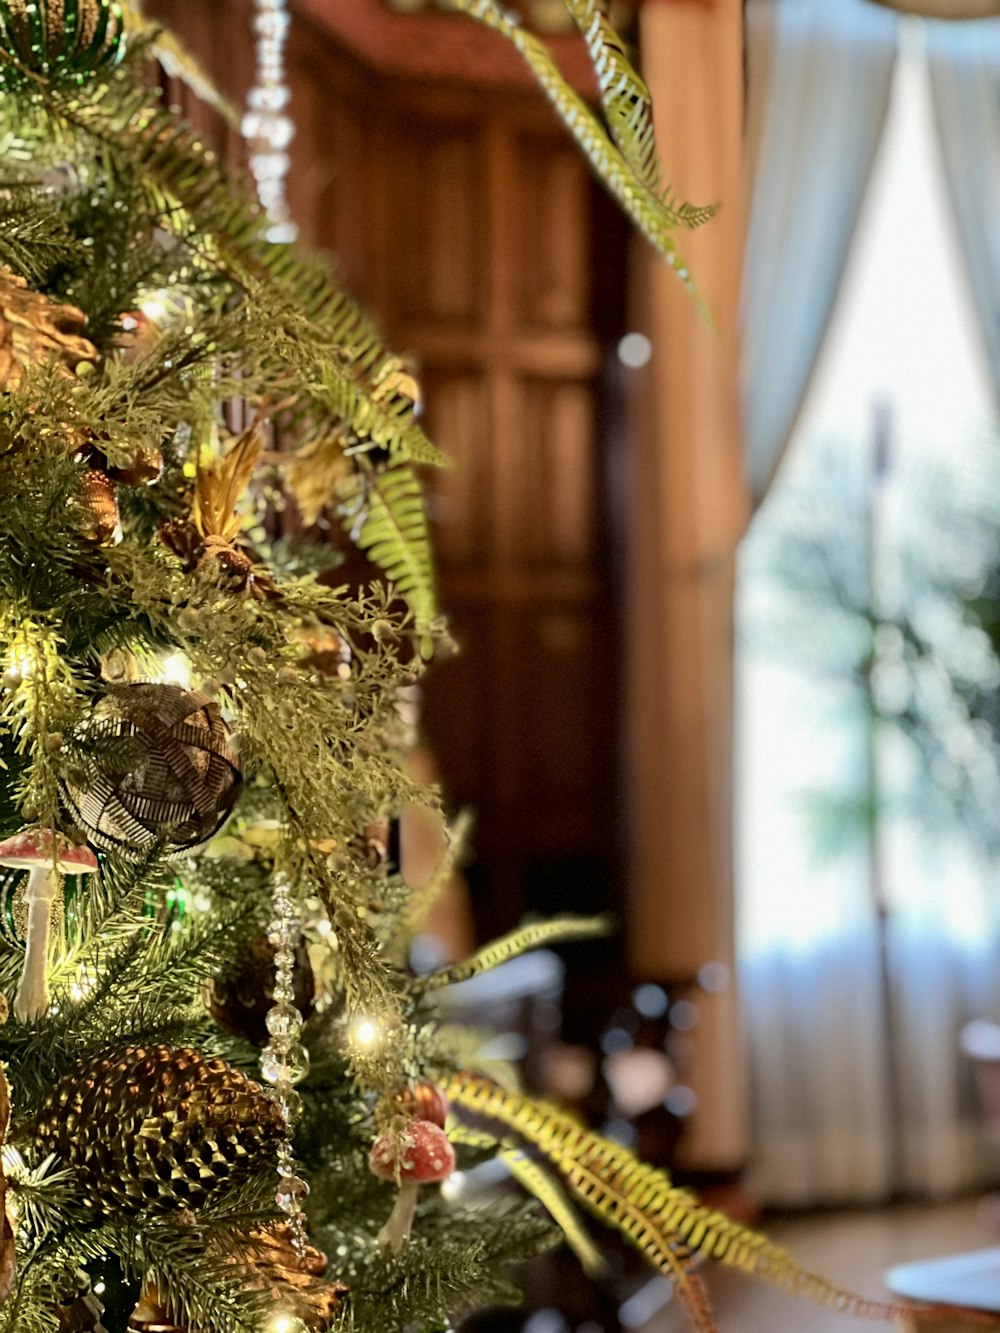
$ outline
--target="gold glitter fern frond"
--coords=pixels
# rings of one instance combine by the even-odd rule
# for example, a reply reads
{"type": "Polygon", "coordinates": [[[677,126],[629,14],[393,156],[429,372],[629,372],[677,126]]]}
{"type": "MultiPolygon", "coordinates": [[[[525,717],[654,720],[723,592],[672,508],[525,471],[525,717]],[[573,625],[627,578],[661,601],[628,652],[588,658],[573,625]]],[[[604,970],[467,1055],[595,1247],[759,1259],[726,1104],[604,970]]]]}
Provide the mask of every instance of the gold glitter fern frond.
{"type": "Polygon", "coordinates": [[[563,1233],[565,1242],[589,1277],[598,1279],[606,1272],[606,1262],[581,1221],[573,1205],[557,1180],[522,1148],[508,1139],[499,1144],[493,1136],[453,1120],[449,1124],[449,1137],[453,1143],[466,1145],[482,1151],[494,1153],[506,1165],[514,1180],[540,1203],[563,1233]]]}
{"type": "MultiPolygon", "coordinates": [[[[575,1196],[592,1212],[627,1238],[674,1284],[695,1325],[703,1333],[714,1328],[707,1305],[698,1306],[700,1295],[689,1268],[692,1257],[713,1259],[851,1317],[878,1320],[939,1318],[941,1311],[930,1307],[910,1308],[861,1297],[803,1268],[788,1251],[759,1233],[700,1203],[691,1193],[674,1185],[667,1173],[641,1162],[627,1149],[592,1132],[553,1105],[502,1089],[478,1075],[459,1073],[446,1082],[447,1094],[455,1106],[506,1125],[523,1140],[537,1146],[561,1174],[575,1196]]],[[[950,1317],[996,1326],[996,1320],[981,1313],[950,1310],[950,1317]]]]}
{"type": "MultiPolygon", "coordinates": [[[[612,133],[567,82],[545,44],[522,26],[519,19],[496,0],[443,0],[446,5],[473,18],[505,37],[525,60],[540,87],[603,184],[631,220],[662,255],[701,306],[690,273],[678,252],[673,233],[679,227],[689,227],[711,215],[711,211],[676,204],[670,195],[660,192],[658,173],[644,125],[648,117],[648,91],[628,62],[620,42],[612,49],[609,36],[613,31],[605,21],[589,40],[592,59],[601,58],[608,82],[601,92],[612,133]],[[635,104],[630,110],[625,104],[632,99],[635,104]]],[[[577,22],[587,24],[588,6],[582,2],[568,6],[577,22]]]]}
{"type": "Polygon", "coordinates": [[[427,987],[433,989],[465,981],[515,958],[528,951],[554,943],[565,943],[598,938],[611,933],[615,924],[610,916],[565,917],[529,924],[491,942],[462,962],[431,974],[424,980],[427,987]]]}

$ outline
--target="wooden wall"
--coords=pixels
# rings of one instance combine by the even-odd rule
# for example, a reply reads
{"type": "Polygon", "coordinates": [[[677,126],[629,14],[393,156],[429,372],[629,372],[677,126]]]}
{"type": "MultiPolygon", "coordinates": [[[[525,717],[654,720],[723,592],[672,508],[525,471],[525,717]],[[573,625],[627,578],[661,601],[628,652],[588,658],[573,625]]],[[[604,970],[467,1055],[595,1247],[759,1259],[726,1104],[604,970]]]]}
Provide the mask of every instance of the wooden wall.
{"type": "MultiPolygon", "coordinates": [[[[300,14],[289,45],[297,138],[290,194],[305,240],[335,252],[348,283],[373,309],[392,345],[415,355],[422,369],[430,431],[456,463],[435,485],[432,500],[442,599],[463,652],[431,672],[426,689],[426,721],[452,800],[477,810],[476,859],[469,871],[482,935],[513,926],[527,908],[585,910],[612,905],[616,894],[620,730],[618,710],[620,639],[609,495],[615,416],[608,365],[622,322],[624,227],[540,94],[463,86],[461,78],[386,78],[357,62],[300,14]]],[[[155,11],[173,21],[233,98],[241,101],[253,75],[248,0],[160,0],[155,11]]]]}

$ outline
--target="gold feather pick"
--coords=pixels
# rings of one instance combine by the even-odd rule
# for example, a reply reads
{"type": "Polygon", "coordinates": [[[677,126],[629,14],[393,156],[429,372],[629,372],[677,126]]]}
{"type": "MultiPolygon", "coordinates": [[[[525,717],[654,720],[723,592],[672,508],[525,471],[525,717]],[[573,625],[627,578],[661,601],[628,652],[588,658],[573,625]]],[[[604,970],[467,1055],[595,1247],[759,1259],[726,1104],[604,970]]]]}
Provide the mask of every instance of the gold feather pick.
{"type": "Polygon", "coordinates": [[[598,938],[611,933],[614,928],[613,918],[605,915],[590,917],[564,917],[530,924],[501,937],[480,949],[464,961],[427,976],[424,983],[430,990],[468,980],[524,953],[551,943],[570,942],[598,938]]]}
{"type": "Polygon", "coordinates": [[[229,545],[238,534],[242,525],[236,508],[263,451],[264,441],[262,425],[258,420],[236,437],[224,453],[199,462],[191,515],[192,522],[207,546],[210,540],[229,545]]]}
{"type": "Polygon", "coordinates": [[[174,519],[159,525],[160,539],[183,561],[186,572],[212,565],[223,574],[232,587],[260,598],[277,597],[280,592],[272,577],[237,543],[243,524],[238,505],[262,456],[264,441],[262,415],[233,440],[223,453],[199,460],[190,515],[188,519],[174,519]]]}
{"type": "MultiPolygon", "coordinates": [[[[789,1252],[758,1233],[701,1204],[691,1193],[675,1186],[665,1172],[641,1162],[629,1150],[586,1129],[552,1104],[505,1090],[476,1075],[459,1072],[446,1082],[443,1089],[453,1104],[475,1114],[500,1121],[547,1156],[582,1203],[636,1246],[676,1287],[697,1329],[707,1331],[714,1327],[705,1311],[694,1308],[699,1295],[692,1287],[684,1254],[713,1259],[770,1282],[817,1305],[857,1318],[888,1320],[904,1317],[919,1321],[940,1319],[943,1310],[937,1307],[909,1307],[862,1297],[802,1268],[789,1252]]],[[[982,1312],[948,1309],[949,1318],[996,1327],[999,1320],[982,1312]]]]}

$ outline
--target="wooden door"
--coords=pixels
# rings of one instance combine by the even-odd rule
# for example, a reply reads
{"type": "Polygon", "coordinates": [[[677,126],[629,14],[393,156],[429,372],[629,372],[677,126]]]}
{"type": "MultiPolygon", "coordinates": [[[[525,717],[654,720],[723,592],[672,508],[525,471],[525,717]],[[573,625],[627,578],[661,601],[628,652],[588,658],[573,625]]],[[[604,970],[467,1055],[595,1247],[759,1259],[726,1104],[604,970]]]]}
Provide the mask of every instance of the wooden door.
{"type": "Polygon", "coordinates": [[[613,308],[598,303],[597,265],[607,264],[608,219],[584,165],[543,107],[415,86],[395,93],[387,124],[386,176],[404,190],[387,216],[386,259],[378,302],[394,344],[414,351],[422,367],[431,434],[453,458],[455,466],[435,483],[433,506],[442,598],[463,652],[427,677],[426,723],[453,798],[476,809],[475,859],[470,871],[482,933],[509,928],[526,910],[589,909],[610,904],[615,849],[617,756],[617,623],[610,551],[601,385],[613,308]]]}

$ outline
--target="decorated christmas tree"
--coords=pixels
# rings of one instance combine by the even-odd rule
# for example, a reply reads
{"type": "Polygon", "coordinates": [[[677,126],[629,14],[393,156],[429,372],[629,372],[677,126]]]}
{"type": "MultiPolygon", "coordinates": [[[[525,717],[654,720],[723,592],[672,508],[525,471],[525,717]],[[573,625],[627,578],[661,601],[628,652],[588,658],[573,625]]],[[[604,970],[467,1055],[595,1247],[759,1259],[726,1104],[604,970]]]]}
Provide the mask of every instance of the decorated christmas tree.
{"type": "MultiPolygon", "coordinates": [[[[785,1253],[700,1205],[659,1172],[519,1089],[516,1071],[483,1060],[474,1035],[440,1021],[440,990],[540,944],[600,934],[604,921],[569,920],[529,925],[451,968],[419,977],[408,968],[408,946],[460,851],[433,792],[407,776],[403,698],[447,635],[434,603],[431,556],[418,469],[441,461],[418,423],[416,384],[322,261],[294,250],[278,191],[267,214],[148,88],[153,35],[106,0],[0,0],[0,650],[3,692],[0,713],[0,1130],[0,1327],[6,1332],[300,1333],[304,1330],[444,1329],[470,1307],[517,1299],[508,1266],[566,1238],[591,1270],[601,1259],[576,1215],[571,1196],[619,1230],[671,1279],[699,1328],[713,1327],[695,1263],[707,1253],[831,1304],[885,1315],[800,1271],[785,1253]],[[360,589],[339,581],[328,545],[277,539],[275,519],[290,487],[304,509],[331,513],[383,577],[360,589]],[[412,802],[440,818],[445,852],[431,881],[415,896],[386,852],[390,823],[412,802]],[[498,1156],[528,1193],[472,1206],[439,1190],[455,1167],[498,1156]]],[[[606,184],[677,269],[672,230],[706,220],[707,212],[672,204],[660,182],[644,87],[594,0],[566,0],[595,57],[605,120],[566,88],[542,45],[488,0],[467,6],[518,46],[606,184]]],[[[285,129],[275,83],[260,92],[253,129],[262,177],[285,129]]]]}

